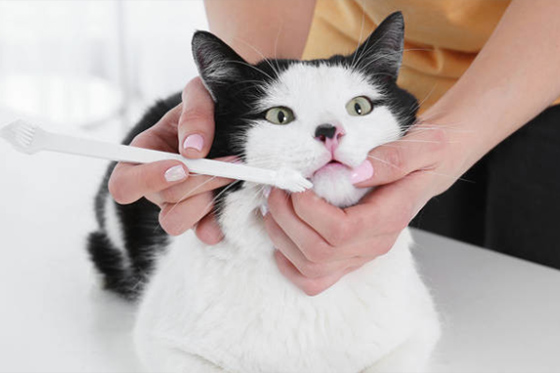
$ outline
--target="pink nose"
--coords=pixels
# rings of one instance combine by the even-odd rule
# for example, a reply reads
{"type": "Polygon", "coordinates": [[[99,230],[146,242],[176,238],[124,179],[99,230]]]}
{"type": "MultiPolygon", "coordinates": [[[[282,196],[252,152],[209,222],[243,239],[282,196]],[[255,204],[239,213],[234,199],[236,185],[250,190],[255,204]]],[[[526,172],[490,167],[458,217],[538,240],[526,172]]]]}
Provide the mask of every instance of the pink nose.
{"type": "Polygon", "coordinates": [[[315,133],[315,139],[316,139],[324,143],[325,147],[333,154],[335,150],[338,147],[340,138],[345,134],[342,128],[338,126],[334,126],[330,124],[322,124],[317,127],[315,133]]]}

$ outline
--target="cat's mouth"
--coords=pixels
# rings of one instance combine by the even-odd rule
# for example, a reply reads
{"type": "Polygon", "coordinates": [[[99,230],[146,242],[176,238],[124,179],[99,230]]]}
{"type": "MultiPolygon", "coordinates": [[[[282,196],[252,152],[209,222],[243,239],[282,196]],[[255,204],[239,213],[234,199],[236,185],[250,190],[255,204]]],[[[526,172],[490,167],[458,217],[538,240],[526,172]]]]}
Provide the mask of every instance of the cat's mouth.
{"type": "Polygon", "coordinates": [[[340,170],[346,169],[350,169],[350,167],[335,159],[333,159],[317,169],[313,174],[313,176],[317,175],[318,173],[329,172],[334,172],[340,170]]]}

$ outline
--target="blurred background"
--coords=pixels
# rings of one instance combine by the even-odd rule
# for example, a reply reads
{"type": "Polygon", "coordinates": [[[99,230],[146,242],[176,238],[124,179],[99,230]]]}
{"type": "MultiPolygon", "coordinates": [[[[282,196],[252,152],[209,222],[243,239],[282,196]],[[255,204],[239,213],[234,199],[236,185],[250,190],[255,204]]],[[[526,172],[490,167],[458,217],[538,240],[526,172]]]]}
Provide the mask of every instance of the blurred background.
{"type": "MultiPolygon", "coordinates": [[[[0,138],[0,300],[0,372],[138,372],[132,348],[130,332],[135,310],[133,306],[102,291],[97,278],[91,267],[85,248],[86,237],[95,227],[93,200],[107,166],[106,161],[52,153],[20,154],[0,138]]],[[[196,0],[165,1],[69,0],[0,0],[0,127],[17,118],[23,118],[55,132],[119,143],[124,133],[155,100],[181,90],[196,71],[191,55],[190,40],[195,29],[207,29],[203,2],[196,0]]]]}
{"type": "Polygon", "coordinates": [[[203,3],[196,0],[168,1],[152,1],[82,0],[18,1],[0,0],[0,111],[47,122],[54,126],[91,128],[117,122],[124,125],[134,121],[147,104],[172,92],[180,90],[196,72],[190,53],[190,37],[195,29],[207,29],[203,3]]]}

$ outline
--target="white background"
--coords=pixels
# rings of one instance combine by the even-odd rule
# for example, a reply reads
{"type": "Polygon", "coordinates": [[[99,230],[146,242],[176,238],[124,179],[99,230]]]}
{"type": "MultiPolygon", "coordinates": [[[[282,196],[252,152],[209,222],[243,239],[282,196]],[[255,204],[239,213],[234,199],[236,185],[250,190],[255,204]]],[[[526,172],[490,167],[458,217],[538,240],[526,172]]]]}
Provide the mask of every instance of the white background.
{"type": "Polygon", "coordinates": [[[191,55],[190,39],[196,29],[207,29],[203,2],[195,0],[165,1],[90,1],[86,0],[72,1],[19,1],[0,0],[0,110],[11,110],[35,119],[43,124],[70,127],[98,124],[109,119],[121,119],[123,112],[128,114],[128,124],[135,120],[148,103],[182,89],[188,80],[197,74],[191,55]]]}

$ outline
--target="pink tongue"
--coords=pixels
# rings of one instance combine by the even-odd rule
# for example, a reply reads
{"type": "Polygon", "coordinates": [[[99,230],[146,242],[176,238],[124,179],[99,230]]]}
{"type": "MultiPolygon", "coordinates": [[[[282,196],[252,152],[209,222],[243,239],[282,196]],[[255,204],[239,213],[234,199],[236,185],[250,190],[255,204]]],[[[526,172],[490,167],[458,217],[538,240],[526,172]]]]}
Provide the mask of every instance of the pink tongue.
{"type": "Polygon", "coordinates": [[[355,184],[366,180],[372,177],[373,175],[373,168],[371,164],[368,160],[365,160],[364,162],[355,168],[351,170],[351,173],[350,178],[352,183],[355,184]]]}

